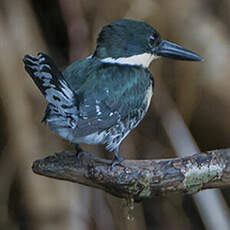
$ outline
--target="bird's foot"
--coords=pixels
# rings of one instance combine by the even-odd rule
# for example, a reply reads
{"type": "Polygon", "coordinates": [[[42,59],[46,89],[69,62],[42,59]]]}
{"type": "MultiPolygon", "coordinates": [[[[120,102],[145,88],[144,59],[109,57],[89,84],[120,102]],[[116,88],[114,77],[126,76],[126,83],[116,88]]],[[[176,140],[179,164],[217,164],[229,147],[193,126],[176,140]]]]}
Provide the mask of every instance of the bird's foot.
{"type": "Polygon", "coordinates": [[[84,154],[84,151],[82,149],[79,145],[80,144],[75,144],[76,156],[79,161],[80,159],[84,154]]]}
{"type": "Polygon", "coordinates": [[[112,162],[111,166],[112,168],[117,165],[119,165],[123,160],[124,162],[124,158],[119,156],[117,158],[116,156],[112,162]]]}

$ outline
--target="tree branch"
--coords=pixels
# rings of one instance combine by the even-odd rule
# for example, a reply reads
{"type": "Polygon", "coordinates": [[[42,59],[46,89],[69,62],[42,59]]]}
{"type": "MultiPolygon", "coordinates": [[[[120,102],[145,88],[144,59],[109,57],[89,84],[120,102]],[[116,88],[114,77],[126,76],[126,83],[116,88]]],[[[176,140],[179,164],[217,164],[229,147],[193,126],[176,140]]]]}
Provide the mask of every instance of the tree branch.
{"type": "Polygon", "coordinates": [[[63,152],[52,155],[40,160],[36,160],[33,164],[32,168],[34,172],[41,175],[58,179],[65,180],[101,189],[115,196],[122,198],[133,198],[136,202],[152,196],[176,192],[178,193],[189,194],[197,192],[203,189],[224,187],[230,185],[230,148],[228,149],[215,150],[204,153],[201,153],[182,158],[176,158],[164,160],[125,160],[119,165],[111,167],[111,161],[99,158],[89,153],[85,153],[78,159],[74,152],[63,152]]]}

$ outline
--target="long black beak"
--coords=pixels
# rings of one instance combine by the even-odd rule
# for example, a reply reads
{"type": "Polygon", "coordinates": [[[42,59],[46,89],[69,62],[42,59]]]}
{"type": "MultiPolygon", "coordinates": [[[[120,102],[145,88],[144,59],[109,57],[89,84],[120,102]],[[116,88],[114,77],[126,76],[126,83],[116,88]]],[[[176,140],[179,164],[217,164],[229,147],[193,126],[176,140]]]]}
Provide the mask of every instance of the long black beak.
{"type": "Polygon", "coordinates": [[[154,51],[154,53],[158,56],[166,57],[169,58],[177,60],[190,61],[203,61],[203,58],[202,58],[195,53],[182,47],[178,45],[165,40],[162,40],[160,44],[156,48],[154,51]]]}

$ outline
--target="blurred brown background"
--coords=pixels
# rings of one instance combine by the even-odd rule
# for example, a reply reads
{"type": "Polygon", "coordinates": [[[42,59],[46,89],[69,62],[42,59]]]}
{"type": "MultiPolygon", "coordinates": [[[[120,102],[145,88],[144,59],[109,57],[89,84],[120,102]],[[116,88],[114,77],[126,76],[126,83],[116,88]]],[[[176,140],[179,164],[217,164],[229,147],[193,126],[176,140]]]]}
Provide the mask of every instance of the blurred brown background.
{"type": "MultiPolygon", "coordinates": [[[[184,121],[202,151],[218,148],[230,147],[230,9],[230,0],[176,0],[172,1],[162,0],[93,0],[48,0],[0,0],[0,145],[0,230],[28,230],[76,229],[83,230],[132,229],[155,230],[206,229],[191,196],[174,195],[165,197],[155,197],[135,206],[132,221],[127,220],[129,212],[124,201],[120,200],[95,189],[39,176],[32,173],[31,166],[34,160],[62,150],[72,150],[73,146],[50,132],[47,126],[40,123],[46,104],[45,100],[24,70],[22,60],[26,53],[36,55],[40,50],[51,55],[62,70],[73,61],[90,55],[94,49],[97,34],[102,26],[120,18],[129,18],[146,21],[160,32],[163,38],[177,43],[200,54],[206,61],[202,63],[180,62],[164,59],[155,62],[150,66],[156,81],[155,93],[148,113],[140,126],[131,133],[122,144],[120,153],[123,157],[142,159],[176,157],[174,140],[179,140],[186,150],[183,131],[170,133],[169,127],[178,126],[173,119],[165,121],[165,117],[170,118],[169,108],[178,111],[180,123],[184,121]]],[[[84,146],[83,149],[100,154],[106,154],[102,146],[84,146]]],[[[228,205],[230,201],[229,189],[221,190],[228,205]]]]}

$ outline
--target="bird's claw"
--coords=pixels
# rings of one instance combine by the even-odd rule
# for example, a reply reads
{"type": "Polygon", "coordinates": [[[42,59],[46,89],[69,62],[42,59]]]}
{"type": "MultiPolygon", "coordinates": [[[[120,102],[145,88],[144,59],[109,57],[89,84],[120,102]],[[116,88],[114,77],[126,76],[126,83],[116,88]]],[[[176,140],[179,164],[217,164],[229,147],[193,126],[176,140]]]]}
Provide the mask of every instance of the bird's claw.
{"type": "Polygon", "coordinates": [[[80,159],[83,155],[85,155],[83,150],[82,150],[78,144],[75,144],[76,156],[79,161],[80,159]]]}
{"type": "Polygon", "coordinates": [[[81,151],[82,152],[78,152],[77,151],[76,156],[79,161],[85,154],[85,152],[81,151]]]}
{"type": "Polygon", "coordinates": [[[122,161],[124,161],[124,158],[119,156],[120,157],[116,157],[113,161],[111,165],[111,166],[113,170],[114,166],[121,164],[122,161]]]}

